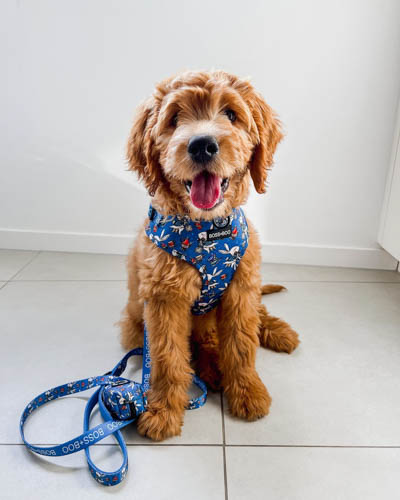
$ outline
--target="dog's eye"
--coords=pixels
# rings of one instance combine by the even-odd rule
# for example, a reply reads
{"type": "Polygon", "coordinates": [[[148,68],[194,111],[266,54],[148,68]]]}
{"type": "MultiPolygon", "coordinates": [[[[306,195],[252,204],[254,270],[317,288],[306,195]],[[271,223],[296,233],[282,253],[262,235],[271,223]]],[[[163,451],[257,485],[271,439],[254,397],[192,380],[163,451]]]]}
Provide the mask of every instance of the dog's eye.
{"type": "Polygon", "coordinates": [[[236,115],[234,111],[231,109],[226,109],[224,112],[227,116],[229,120],[233,123],[236,119],[236,115]]]}
{"type": "Polygon", "coordinates": [[[178,113],[175,113],[171,119],[170,124],[172,127],[176,127],[178,122],[178,113]]]}

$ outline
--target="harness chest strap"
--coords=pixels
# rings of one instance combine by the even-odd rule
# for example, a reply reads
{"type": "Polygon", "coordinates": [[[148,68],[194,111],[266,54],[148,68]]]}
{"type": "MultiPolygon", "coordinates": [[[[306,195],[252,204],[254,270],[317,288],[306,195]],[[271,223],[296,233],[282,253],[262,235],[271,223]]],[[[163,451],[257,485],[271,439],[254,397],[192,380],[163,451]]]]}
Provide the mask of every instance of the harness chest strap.
{"type": "Polygon", "coordinates": [[[187,262],[195,267],[199,272],[202,279],[202,286],[199,299],[192,305],[192,314],[199,315],[206,313],[214,308],[229,285],[238,266],[247,248],[249,238],[247,221],[241,208],[235,208],[230,215],[224,218],[218,217],[210,221],[198,220],[192,220],[187,216],[175,215],[165,216],[161,214],[154,208],[150,206],[148,217],[150,217],[145,229],[147,236],[158,247],[175,257],[187,262]]]}

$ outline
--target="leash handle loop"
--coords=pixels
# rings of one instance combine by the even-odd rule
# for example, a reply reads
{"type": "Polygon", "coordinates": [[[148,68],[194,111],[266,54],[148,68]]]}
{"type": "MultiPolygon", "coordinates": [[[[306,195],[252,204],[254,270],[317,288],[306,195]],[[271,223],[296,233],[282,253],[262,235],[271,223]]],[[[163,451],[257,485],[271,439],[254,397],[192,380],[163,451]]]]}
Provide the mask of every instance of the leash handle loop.
{"type": "MultiPolygon", "coordinates": [[[[126,475],[128,468],[128,455],[126,445],[120,430],[135,421],[137,417],[127,420],[115,419],[105,404],[103,396],[107,386],[117,386],[123,384],[130,384],[131,381],[120,376],[125,370],[130,357],[136,355],[143,355],[142,383],[141,388],[145,400],[145,395],[150,386],[150,380],[151,362],[147,330],[145,326],[144,331],[144,347],[134,349],[127,353],[111,371],[102,376],[92,377],[71,382],[50,389],[40,394],[25,407],[20,420],[20,432],[23,443],[33,452],[45,456],[64,456],[85,450],[86,457],[90,472],[96,481],[107,486],[115,485],[121,482],[126,475]],[[91,396],[85,408],[83,426],[83,433],[76,437],[59,445],[46,447],[33,445],[25,439],[24,428],[26,421],[33,412],[48,402],[73,394],[86,391],[95,387],[99,387],[91,396]],[[94,464],[91,458],[89,447],[109,436],[113,434],[121,449],[123,460],[120,468],[112,472],[107,472],[100,469],[94,464]],[[97,403],[104,422],[92,428],[89,428],[91,414],[97,403]]],[[[194,374],[193,381],[203,393],[198,397],[192,399],[188,402],[187,409],[197,409],[206,402],[207,394],[206,385],[194,374]]],[[[142,412],[145,408],[145,401],[140,408],[142,412]]]]}
{"type": "Polygon", "coordinates": [[[89,430],[88,428],[80,435],[59,445],[48,447],[35,446],[31,444],[25,439],[24,428],[26,421],[31,414],[40,407],[49,402],[71,394],[83,392],[97,386],[114,385],[128,381],[123,378],[110,375],[103,375],[105,376],[92,377],[71,382],[50,389],[40,394],[29,403],[24,410],[20,420],[20,431],[21,437],[25,445],[32,451],[38,454],[46,456],[63,456],[78,452],[100,441],[117,430],[128,425],[129,421],[114,421],[112,418],[100,424],[89,430]]]}

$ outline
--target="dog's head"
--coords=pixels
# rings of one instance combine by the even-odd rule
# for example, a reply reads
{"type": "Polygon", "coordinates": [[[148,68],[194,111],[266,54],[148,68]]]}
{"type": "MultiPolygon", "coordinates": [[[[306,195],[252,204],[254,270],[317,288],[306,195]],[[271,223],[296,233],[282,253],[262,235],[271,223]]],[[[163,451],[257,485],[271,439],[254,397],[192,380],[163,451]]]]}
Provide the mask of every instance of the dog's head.
{"type": "Polygon", "coordinates": [[[193,218],[209,219],[229,213],[233,208],[241,205],[247,198],[250,175],[257,191],[262,194],[265,190],[268,169],[272,164],[274,151],[282,136],[279,122],[271,109],[247,81],[221,71],[211,72],[188,72],[160,83],[152,96],[139,109],[129,138],[127,152],[130,169],[136,171],[144,182],[150,194],[155,197],[155,205],[165,213],[187,213],[193,218]]]}

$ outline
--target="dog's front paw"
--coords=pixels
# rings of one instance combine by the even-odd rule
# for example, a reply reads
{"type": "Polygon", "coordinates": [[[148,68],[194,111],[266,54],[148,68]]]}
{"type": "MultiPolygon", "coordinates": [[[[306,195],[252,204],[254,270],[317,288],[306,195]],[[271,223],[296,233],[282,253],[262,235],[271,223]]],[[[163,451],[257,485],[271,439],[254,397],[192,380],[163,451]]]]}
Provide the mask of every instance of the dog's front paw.
{"type": "Polygon", "coordinates": [[[266,388],[257,375],[256,375],[244,383],[242,381],[232,384],[227,394],[231,413],[235,416],[249,421],[253,421],[266,416],[269,412],[271,402],[271,398],[266,388]]]}
{"type": "Polygon", "coordinates": [[[181,434],[181,429],[183,422],[182,415],[178,414],[178,413],[168,409],[152,409],[150,405],[147,411],[140,416],[137,428],[139,433],[143,436],[145,436],[155,441],[161,441],[167,438],[179,435],[181,434]]]}

